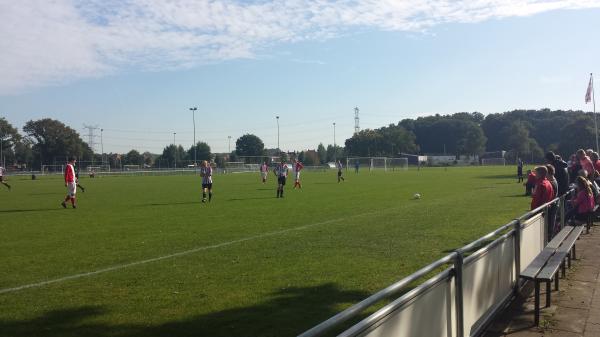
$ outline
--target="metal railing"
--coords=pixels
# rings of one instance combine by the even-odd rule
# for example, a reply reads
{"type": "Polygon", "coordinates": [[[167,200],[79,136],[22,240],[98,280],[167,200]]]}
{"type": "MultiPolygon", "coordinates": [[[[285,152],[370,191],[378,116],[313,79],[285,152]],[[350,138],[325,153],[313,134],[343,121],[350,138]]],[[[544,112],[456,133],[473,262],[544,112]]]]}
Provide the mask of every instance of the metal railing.
{"type": "MultiPolygon", "coordinates": [[[[548,241],[547,231],[549,231],[548,215],[550,207],[559,204],[560,228],[565,226],[565,212],[564,203],[569,192],[531,211],[445,256],[369,297],[299,335],[299,337],[313,337],[322,336],[335,329],[340,329],[361,315],[370,307],[385,300],[389,300],[400,293],[401,296],[341,333],[337,337],[365,336],[392,320],[394,314],[402,314],[402,310],[409,306],[441,284],[453,285],[447,294],[453,305],[446,305],[450,308],[445,314],[448,321],[446,331],[438,335],[464,337],[466,328],[468,328],[468,336],[479,336],[494,317],[519,291],[521,284],[519,276],[522,269],[522,261],[521,250],[523,245],[522,236],[525,230],[530,230],[535,234],[543,225],[538,239],[543,240],[542,248],[548,241]],[[476,262],[490,254],[500,246],[511,248],[509,262],[503,255],[505,266],[512,271],[510,288],[498,289],[498,299],[489,305],[489,308],[475,308],[484,313],[476,316],[472,323],[465,327],[465,289],[475,293],[474,287],[464,288],[463,272],[466,268],[477,267],[476,262]],[[450,266],[412,289],[408,289],[411,284],[445,265],[450,266]],[[540,213],[544,215],[542,226],[539,217],[540,213]]],[[[405,336],[398,330],[409,329],[405,325],[398,324],[384,331],[391,335],[405,336]]],[[[490,266],[497,269],[495,275],[502,273],[501,266],[490,266]]],[[[430,317],[429,323],[435,321],[439,317],[430,317]]]]}

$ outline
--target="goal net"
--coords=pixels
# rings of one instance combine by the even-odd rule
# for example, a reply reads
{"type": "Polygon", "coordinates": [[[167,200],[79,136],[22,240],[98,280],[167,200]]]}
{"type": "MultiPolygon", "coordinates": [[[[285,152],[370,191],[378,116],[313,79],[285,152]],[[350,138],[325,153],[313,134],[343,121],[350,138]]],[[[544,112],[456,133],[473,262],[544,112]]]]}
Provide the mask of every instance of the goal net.
{"type": "Polygon", "coordinates": [[[346,164],[347,169],[358,171],[361,169],[367,169],[370,171],[377,170],[381,170],[386,172],[390,171],[403,170],[408,170],[408,158],[400,158],[378,157],[348,157],[346,161],[347,165],[346,164]]]}
{"type": "Polygon", "coordinates": [[[248,164],[244,162],[226,162],[224,166],[225,172],[230,173],[251,172],[259,172],[260,170],[260,164],[248,164]]]}
{"type": "Polygon", "coordinates": [[[484,166],[505,166],[506,164],[506,162],[504,158],[487,158],[481,160],[481,165],[484,166]]]}
{"type": "Polygon", "coordinates": [[[65,165],[42,165],[42,174],[60,174],[64,172],[64,169],[65,165]]]}
{"type": "Polygon", "coordinates": [[[92,166],[88,166],[86,171],[91,172],[109,172],[110,170],[110,165],[106,164],[103,165],[92,166]]]}

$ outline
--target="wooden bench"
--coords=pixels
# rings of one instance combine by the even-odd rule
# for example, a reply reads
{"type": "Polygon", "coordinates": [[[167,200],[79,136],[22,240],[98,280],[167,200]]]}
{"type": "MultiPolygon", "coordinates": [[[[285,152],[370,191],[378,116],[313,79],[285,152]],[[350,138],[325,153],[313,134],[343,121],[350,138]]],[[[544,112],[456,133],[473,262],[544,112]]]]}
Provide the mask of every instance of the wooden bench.
{"type": "Polygon", "coordinates": [[[550,306],[551,302],[551,282],[554,278],[556,291],[559,285],[558,280],[559,276],[557,272],[562,266],[562,276],[565,277],[565,260],[568,260],[568,266],[570,269],[571,261],[571,256],[574,260],[576,257],[575,243],[583,231],[583,226],[574,227],[570,226],[566,226],[550,241],[542,251],[527,267],[521,274],[520,277],[534,282],[535,290],[535,299],[534,324],[539,326],[540,298],[540,282],[546,282],[546,307],[550,306]]]}

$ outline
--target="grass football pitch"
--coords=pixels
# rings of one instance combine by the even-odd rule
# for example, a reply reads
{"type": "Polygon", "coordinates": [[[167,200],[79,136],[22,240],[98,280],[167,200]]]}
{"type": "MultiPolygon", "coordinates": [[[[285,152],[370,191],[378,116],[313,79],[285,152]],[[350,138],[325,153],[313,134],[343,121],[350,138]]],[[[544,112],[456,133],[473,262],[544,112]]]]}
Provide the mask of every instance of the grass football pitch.
{"type": "Polygon", "coordinates": [[[335,172],[303,172],[303,190],[292,190],[293,182],[288,181],[283,199],[276,199],[274,175],[263,186],[257,173],[218,175],[214,177],[214,197],[210,204],[201,204],[200,178],[192,175],[82,178],[86,193],[78,192],[78,209],[63,209],[60,205],[65,189],[60,177],[42,177],[34,181],[9,177],[13,188],[10,192],[0,185],[0,336],[228,336],[294,336],[455,249],[506,223],[528,209],[529,199],[523,196],[523,186],[516,183],[514,167],[467,167],[463,168],[431,168],[394,172],[346,172],[346,182],[337,184],[335,172]],[[414,193],[421,193],[422,199],[413,200],[414,193]]]}

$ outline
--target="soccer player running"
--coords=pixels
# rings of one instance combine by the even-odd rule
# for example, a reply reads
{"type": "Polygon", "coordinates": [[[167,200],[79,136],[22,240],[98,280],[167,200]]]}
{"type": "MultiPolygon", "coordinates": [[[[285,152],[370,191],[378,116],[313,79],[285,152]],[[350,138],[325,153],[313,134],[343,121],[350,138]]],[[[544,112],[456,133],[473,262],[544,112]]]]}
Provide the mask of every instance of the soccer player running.
{"type": "Polygon", "coordinates": [[[286,181],[286,180],[288,173],[288,166],[286,165],[284,160],[281,160],[281,163],[277,165],[277,166],[274,170],[274,172],[278,179],[277,198],[283,198],[283,192],[286,181]]]}
{"type": "Polygon", "coordinates": [[[9,192],[11,190],[11,186],[5,181],[5,175],[4,177],[5,171],[4,167],[0,166],[0,183],[1,183],[8,188],[9,192]]]}
{"type": "Polygon", "coordinates": [[[341,181],[345,181],[344,177],[342,176],[342,172],[343,166],[340,160],[338,160],[336,165],[338,169],[337,178],[339,184],[340,182],[341,181]]]}
{"type": "Polygon", "coordinates": [[[77,160],[73,157],[70,157],[66,166],[64,174],[65,185],[67,188],[67,194],[65,200],[61,204],[63,208],[67,208],[66,202],[69,201],[71,202],[72,208],[76,208],[76,202],[75,198],[77,190],[76,184],[77,186],[75,170],[74,166],[77,160]]]}
{"type": "Polygon", "coordinates": [[[304,167],[302,163],[298,160],[296,158],[294,167],[295,175],[295,180],[294,189],[297,187],[301,189],[302,188],[300,180],[300,172],[304,167]]]}
{"type": "Polygon", "coordinates": [[[268,171],[268,167],[266,163],[267,162],[263,162],[263,163],[260,168],[261,175],[262,179],[262,183],[265,184],[267,179],[268,171]]]}
{"type": "Polygon", "coordinates": [[[204,161],[202,161],[200,170],[200,174],[202,178],[202,187],[203,195],[202,202],[205,203],[206,201],[206,195],[208,191],[208,201],[210,202],[212,198],[212,168],[205,159],[204,161]]]}

